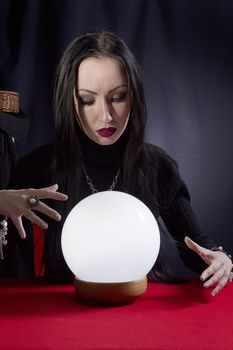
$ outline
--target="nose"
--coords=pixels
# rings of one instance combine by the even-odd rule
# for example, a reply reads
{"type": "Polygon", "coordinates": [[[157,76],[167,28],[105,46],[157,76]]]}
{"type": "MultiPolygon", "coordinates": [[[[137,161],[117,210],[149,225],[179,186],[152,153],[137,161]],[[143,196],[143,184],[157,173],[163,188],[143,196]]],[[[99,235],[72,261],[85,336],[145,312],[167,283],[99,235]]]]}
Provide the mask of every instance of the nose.
{"type": "Polygon", "coordinates": [[[99,118],[103,123],[109,123],[111,122],[113,118],[112,117],[110,109],[107,103],[107,102],[104,101],[101,106],[101,108],[99,118]]]}

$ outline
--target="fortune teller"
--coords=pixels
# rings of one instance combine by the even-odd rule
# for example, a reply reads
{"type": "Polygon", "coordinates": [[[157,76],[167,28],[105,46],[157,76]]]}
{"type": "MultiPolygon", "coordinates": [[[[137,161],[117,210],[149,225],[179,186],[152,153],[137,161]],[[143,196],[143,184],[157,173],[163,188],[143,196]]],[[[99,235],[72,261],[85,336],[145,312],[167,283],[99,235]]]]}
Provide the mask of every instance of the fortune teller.
{"type": "MultiPolygon", "coordinates": [[[[43,145],[22,159],[18,164],[14,177],[11,182],[12,188],[45,187],[52,183],[57,183],[61,192],[68,194],[69,200],[65,202],[55,202],[50,205],[62,214],[62,220],[58,222],[51,221],[45,235],[44,257],[45,276],[57,282],[73,281],[73,275],[64,261],[61,248],[61,232],[64,221],[69,212],[80,200],[98,191],[115,190],[126,192],[138,198],[148,206],[158,221],[162,220],[169,232],[170,237],[161,230],[161,248],[159,256],[148,276],[153,280],[172,281],[172,274],[164,253],[168,249],[167,240],[175,242],[183,262],[193,270],[199,273],[206,288],[211,287],[212,295],[216,295],[232,278],[232,264],[231,257],[223,248],[218,246],[202,232],[190,204],[190,194],[178,170],[177,163],[162,148],[145,142],[146,110],[143,86],[139,68],[135,58],[125,43],[113,33],[104,31],[83,34],[72,41],[63,54],[56,72],[54,92],[55,129],[54,144],[43,145]]],[[[34,250],[30,245],[31,228],[25,222],[26,238],[20,246],[18,254],[24,258],[34,250]]],[[[8,233],[14,235],[13,226],[8,233]]],[[[120,220],[116,211],[116,220],[120,220]]],[[[12,248],[16,244],[13,239],[12,248]]],[[[37,203],[29,202],[31,206],[37,203]]]]}

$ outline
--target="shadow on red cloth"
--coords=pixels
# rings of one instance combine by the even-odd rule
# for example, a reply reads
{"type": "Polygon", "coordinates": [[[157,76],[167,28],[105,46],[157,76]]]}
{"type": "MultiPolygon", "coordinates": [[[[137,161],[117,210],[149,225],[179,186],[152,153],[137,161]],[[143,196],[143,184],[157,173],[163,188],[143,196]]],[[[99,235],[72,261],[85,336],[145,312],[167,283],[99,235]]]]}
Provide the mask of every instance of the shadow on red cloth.
{"type": "Polygon", "coordinates": [[[148,300],[154,299],[155,303],[158,304],[160,309],[176,309],[192,307],[195,304],[206,304],[211,302],[213,298],[210,294],[210,289],[203,288],[202,283],[199,279],[193,279],[186,282],[176,285],[170,285],[168,289],[164,289],[163,284],[158,284],[154,291],[153,296],[151,293],[147,297],[148,300]]]}
{"type": "MultiPolygon", "coordinates": [[[[73,285],[48,285],[41,281],[25,283],[20,279],[17,285],[16,282],[8,281],[4,283],[4,287],[0,289],[0,306],[1,314],[6,316],[26,315],[31,316],[34,314],[57,314],[61,313],[65,314],[74,313],[74,309],[78,312],[86,312],[90,309],[98,308],[101,306],[86,304],[79,300],[75,293],[73,285]]],[[[148,288],[145,295],[136,300],[135,303],[141,303],[144,308],[148,307],[153,299],[154,301],[154,306],[161,310],[178,309],[191,307],[195,304],[203,304],[211,302],[210,291],[205,290],[202,286],[200,280],[193,280],[177,285],[170,285],[169,288],[160,283],[154,283],[153,289],[148,288]]]]}

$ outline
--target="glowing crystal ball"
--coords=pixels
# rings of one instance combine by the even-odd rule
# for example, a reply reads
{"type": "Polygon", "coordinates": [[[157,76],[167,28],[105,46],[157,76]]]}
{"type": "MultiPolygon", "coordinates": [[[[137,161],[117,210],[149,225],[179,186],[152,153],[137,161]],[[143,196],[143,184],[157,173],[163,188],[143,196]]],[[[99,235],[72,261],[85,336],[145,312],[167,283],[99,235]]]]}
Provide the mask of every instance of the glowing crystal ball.
{"type": "Polygon", "coordinates": [[[122,192],[114,191],[104,191],[88,196],[77,204],[70,212],[63,226],[61,241],[63,254],[67,264],[77,278],[85,281],[109,283],[112,282],[123,282],[137,280],[143,277],[150,271],[156,260],[159,252],[160,244],[160,238],[159,229],[155,218],[152,213],[146,205],[138,199],[131,195],[122,192]]]}

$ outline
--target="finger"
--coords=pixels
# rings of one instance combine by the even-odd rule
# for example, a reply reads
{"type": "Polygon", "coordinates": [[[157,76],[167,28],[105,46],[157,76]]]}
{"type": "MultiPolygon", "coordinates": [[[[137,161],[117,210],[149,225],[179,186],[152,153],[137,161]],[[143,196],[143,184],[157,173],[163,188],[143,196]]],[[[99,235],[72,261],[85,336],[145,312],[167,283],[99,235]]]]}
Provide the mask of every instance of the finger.
{"type": "Polygon", "coordinates": [[[213,290],[211,293],[212,296],[214,296],[220,292],[222,288],[223,289],[224,288],[228,281],[228,275],[226,274],[225,273],[219,281],[217,285],[213,290]]]}
{"type": "Polygon", "coordinates": [[[221,269],[217,269],[216,272],[202,285],[206,288],[208,288],[212,286],[217,283],[218,283],[218,282],[223,276],[225,272],[224,268],[219,268],[221,269]]]}
{"type": "Polygon", "coordinates": [[[38,206],[33,209],[36,210],[44,214],[52,219],[56,221],[60,221],[61,219],[61,215],[56,211],[48,206],[44,203],[40,201],[38,206]]]}
{"type": "Polygon", "coordinates": [[[209,259],[213,258],[213,252],[210,250],[203,247],[202,247],[188,237],[186,236],[184,240],[185,240],[186,245],[193,251],[199,255],[205,262],[209,263],[209,259]]]}
{"type": "Polygon", "coordinates": [[[34,190],[34,192],[38,197],[40,199],[52,199],[60,201],[66,201],[68,198],[68,196],[62,193],[54,191],[47,189],[37,189],[39,190],[34,190]]]}
{"type": "Polygon", "coordinates": [[[58,190],[58,185],[57,184],[53,184],[53,185],[46,187],[42,188],[42,190],[47,190],[55,192],[58,190]]]}
{"type": "Polygon", "coordinates": [[[35,224],[41,228],[43,229],[47,229],[48,228],[48,224],[39,217],[31,210],[30,211],[29,209],[24,212],[24,216],[34,224],[35,224]]]}
{"type": "Polygon", "coordinates": [[[23,226],[21,217],[16,217],[18,218],[11,218],[11,219],[13,222],[21,238],[21,239],[25,239],[26,238],[26,234],[23,226]]]}
{"type": "Polygon", "coordinates": [[[44,188],[52,191],[57,191],[58,189],[58,184],[54,184],[52,185],[44,188]]]}
{"type": "Polygon", "coordinates": [[[218,263],[213,263],[205,270],[204,270],[200,277],[201,280],[204,281],[206,280],[216,273],[220,267],[218,263]]]}
{"type": "Polygon", "coordinates": [[[186,245],[192,250],[198,254],[200,254],[201,250],[202,247],[193,241],[193,240],[186,236],[184,240],[185,240],[186,245]]]}

